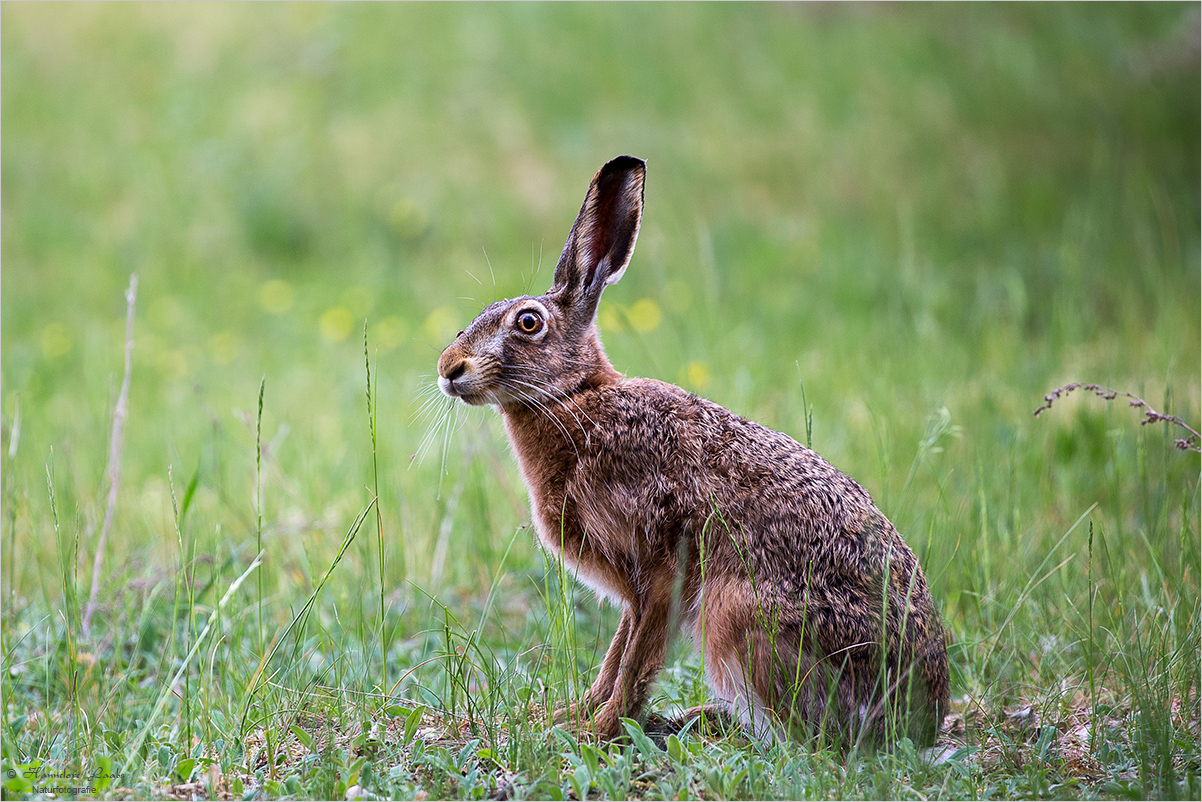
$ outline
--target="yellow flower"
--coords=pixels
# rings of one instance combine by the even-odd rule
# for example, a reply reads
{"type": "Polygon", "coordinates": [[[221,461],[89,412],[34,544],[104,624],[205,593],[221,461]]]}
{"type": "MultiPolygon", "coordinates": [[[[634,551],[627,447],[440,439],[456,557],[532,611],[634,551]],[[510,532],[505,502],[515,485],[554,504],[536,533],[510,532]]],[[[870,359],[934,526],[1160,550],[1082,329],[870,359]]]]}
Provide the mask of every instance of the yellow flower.
{"type": "Polygon", "coordinates": [[[369,313],[374,305],[375,298],[371,291],[360,285],[353,285],[344,290],[340,297],[341,304],[349,309],[356,318],[363,318],[369,313]]]}
{"type": "Polygon", "coordinates": [[[401,344],[405,339],[407,332],[405,322],[399,317],[394,315],[383,319],[373,327],[374,341],[382,351],[387,352],[392,350],[401,344]]]}
{"type": "Polygon", "coordinates": [[[44,327],[40,338],[42,351],[45,357],[52,360],[58,359],[70,352],[72,345],[70,334],[65,325],[55,322],[44,327]]]}
{"type": "Polygon", "coordinates": [[[649,333],[658,328],[662,319],[662,313],[658,304],[650,298],[644,298],[635,302],[628,311],[627,316],[633,329],[638,332],[644,334],[649,333]]]}
{"type": "Polygon", "coordinates": [[[341,342],[349,335],[354,321],[351,311],[341,305],[329,309],[323,313],[319,321],[319,328],[323,338],[331,342],[341,342]]]}
{"type": "Polygon", "coordinates": [[[231,331],[225,330],[212,336],[209,341],[209,349],[210,357],[216,365],[227,365],[233,362],[237,355],[239,348],[239,344],[235,335],[231,331]]]}
{"type": "Polygon", "coordinates": [[[702,390],[708,385],[709,379],[709,372],[707,364],[703,361],[694,360],[688,363],[686,367],[686,380],[688,385],[692,388],[698,390],[702,390]]]}
{"type": "Polygon", "coordinates": [[[288,311],[293,306],[294,293],[290,284],[284,280],[274,279],[262,284],[259,290],[258,302],[261,308],[270,314],[281,314],[288,311]]]}
{"type": "Polygon", "coordinates": [[[181,349],[167,349],[159,353],[156,360],[156,365],[161,375],[168,381],[174,381],[182,378],[188,374],[188,360],[181,349]]]}

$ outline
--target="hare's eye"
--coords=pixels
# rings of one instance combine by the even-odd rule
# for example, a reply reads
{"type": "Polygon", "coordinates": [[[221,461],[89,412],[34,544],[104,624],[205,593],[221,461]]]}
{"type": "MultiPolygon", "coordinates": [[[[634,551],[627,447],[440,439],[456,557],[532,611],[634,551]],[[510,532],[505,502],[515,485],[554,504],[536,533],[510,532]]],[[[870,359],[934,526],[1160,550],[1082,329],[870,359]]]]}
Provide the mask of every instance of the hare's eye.
{"type": "Polygon", "coordinates": [[[518,328],[523,332],[529,334],[537,333],[543,327],[543,321],[541,317],[537,312],[531,310],[527,310],[520,313],[517,317],[515,322],[518,328]]]}

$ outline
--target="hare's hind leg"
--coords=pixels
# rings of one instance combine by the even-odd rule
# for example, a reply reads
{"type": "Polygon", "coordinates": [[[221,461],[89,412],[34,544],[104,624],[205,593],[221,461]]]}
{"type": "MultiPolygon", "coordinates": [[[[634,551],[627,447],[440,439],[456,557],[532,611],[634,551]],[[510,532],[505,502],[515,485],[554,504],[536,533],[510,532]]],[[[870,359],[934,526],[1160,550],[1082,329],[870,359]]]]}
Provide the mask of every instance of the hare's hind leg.
{"type": "Polygon", "coordinates": [[[807,648],[803,622],[798,622],[791,608],[773,603],[749,581],[738,579],[708,588],[696,634],[711,689],[755,737],[768,740],[793,734],[806,735],[842,730],[846,716],[841,714],[851,697],[851,678],[841,671],[842,666],[816,659],[807,648]]]}
{"type": "Polygon", "coordinates": [[[703,591],[700,614],[695,625],[695,639],[702,654],[703,665],[711,690],[754,737],[770,740],[783,734],[771,703],[773,697],[767,681],[767,673],[757,669],[759,647],[754,636],[757,607],[754,590],[750,582],[739,580],[709,582],[703,591]]]}

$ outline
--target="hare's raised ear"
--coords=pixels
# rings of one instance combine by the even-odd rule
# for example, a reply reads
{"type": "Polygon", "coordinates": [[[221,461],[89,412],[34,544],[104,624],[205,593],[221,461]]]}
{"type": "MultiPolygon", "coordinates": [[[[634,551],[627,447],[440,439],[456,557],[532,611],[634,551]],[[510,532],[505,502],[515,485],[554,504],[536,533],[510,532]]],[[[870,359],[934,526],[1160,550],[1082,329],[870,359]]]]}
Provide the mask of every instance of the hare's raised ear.
{"type": "Polygon", "coordinates": [[[594,316],[601,293],[605,286],[620,279],[633,253],[642,216],[645,172],[645,161],[629,156],[619,156],[603,166],[593,178],[578,216],[572,227],[555,271],[553,284],[549,292],[572,319],[588,324],[594,316]]]}

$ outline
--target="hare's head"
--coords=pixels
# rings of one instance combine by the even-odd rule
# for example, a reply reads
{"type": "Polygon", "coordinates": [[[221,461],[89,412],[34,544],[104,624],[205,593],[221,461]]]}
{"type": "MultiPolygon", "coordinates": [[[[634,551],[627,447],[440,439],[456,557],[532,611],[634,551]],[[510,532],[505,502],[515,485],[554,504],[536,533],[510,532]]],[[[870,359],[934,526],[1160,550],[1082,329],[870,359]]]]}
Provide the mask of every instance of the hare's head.
{"type": "Polygon", "coordinates": [[[498,301],[488,306],[443,352],[438,362],[439,386],[444,393],[470,404],[538,404],[550,398],[563,398],[614,373],[603,352],[594,322],[602,290],[622,277],[632,255],[641,221],[645,168],[643,160],[621,155],[604,165],[594,177],[555,270],[553,284],[545,294],[498,301]]]}

